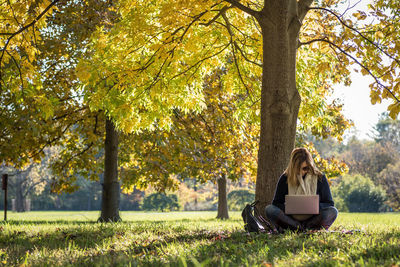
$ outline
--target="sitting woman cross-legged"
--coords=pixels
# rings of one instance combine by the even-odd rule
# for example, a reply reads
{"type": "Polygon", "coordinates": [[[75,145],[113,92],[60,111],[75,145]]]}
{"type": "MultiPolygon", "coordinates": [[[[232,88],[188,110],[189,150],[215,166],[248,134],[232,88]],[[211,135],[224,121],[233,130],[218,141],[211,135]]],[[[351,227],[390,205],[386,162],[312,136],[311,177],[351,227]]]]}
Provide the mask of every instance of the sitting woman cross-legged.
{"type": "Polygon", "coordinates": [[[338,213],[337,209],[335,208],[327,178],[317,169],[310,153],[306,148],[296,148],[292,151],[289,164],[287,168],[280,178],[276,187],[275,195],[272,204],[267,206],[265,210],[267,217],[278,230],[289,229],[293,230],[322,229],[327,229],[332,225],[336,218],[338,213]],[[285,214],[285,195],[315,195],[319,195],[319,214],[315,215],[308,214],[296,215],[291,215],[285,214]]]}

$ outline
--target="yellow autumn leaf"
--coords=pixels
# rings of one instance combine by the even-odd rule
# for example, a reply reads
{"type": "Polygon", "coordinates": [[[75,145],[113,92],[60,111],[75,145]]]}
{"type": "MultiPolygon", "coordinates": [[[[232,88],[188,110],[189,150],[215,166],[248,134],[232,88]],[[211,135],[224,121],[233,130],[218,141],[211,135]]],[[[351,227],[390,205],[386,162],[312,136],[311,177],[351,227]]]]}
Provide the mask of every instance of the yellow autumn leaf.
{"type": "Polygon", "coordinates": [[[371,102],[372,104],[381,103],[381,97],[379,92],[375,91],[371,91],[370,96],[371,102]]]}
{"type": "Polygon", "coordinates": [[[369,74],[369,73],[364,67],[363,69],[362,67],[361,72],[364,76],[369,74]]]}
{"type": "Polygon", "coordinates": [[[395,102],[397,103],[394,103],[388,106],[389,116],[394,120],[395,120],[400,112],[400,102],[395,102]]]}
{"type": "Polygon", "coordinates": [[[330,63],[328,62],[323,62],[319,64],[318,67],[317,67],[320,72],[324,72],[328,70],[329,70],[330,66],[330,63]]]}
{"type": "Polygon", "coordinates": [[[375,38],[379,39],[383,39],[384,37],[384,35],[382,31],[379,31],[375,32],[375,38]]]}
{"type": "Polygon", "coordinates": [[[393,91],[398,92],[400,91],[400,81],[398,81],[393,87],[393,91]]]}
{"type": "Polygon", "coordinates": [[[365,20],[367,18],[367,14],[366,13],[362,11],[357,11],[359,12],[353,13],[354,18],[355,17],[359,20],[365,20]]]}
{"type": "Polygon", "coordinates": [[[87,82],[89,79],[91,75],[91,74],[88,69],[86,63],[80,62],[82,63],[79,63],[76,69],[77,77],[83,82],[87,82]]]}

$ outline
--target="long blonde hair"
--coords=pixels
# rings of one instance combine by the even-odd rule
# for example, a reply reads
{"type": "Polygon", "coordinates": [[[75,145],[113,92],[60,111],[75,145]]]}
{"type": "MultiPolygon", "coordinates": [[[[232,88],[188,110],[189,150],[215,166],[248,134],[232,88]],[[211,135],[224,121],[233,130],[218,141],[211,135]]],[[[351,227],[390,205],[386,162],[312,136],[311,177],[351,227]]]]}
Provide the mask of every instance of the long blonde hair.
{"type": "Polygon", "coordinates": [[[298,186],[299,184],[297,177],[300,173],[300,169],[303,162],[306,162],[309,168],[308,173],[313,175],[317,175],[320,180],[322,175],[322,174],[317,168],[315,165],[314,161],[310,152],[305,148],[296,148],[292,151],[289,164],[286,169],[284,173],[285,174],[287,175],[287,180],[290,185],[293,185],[298,186]]]}

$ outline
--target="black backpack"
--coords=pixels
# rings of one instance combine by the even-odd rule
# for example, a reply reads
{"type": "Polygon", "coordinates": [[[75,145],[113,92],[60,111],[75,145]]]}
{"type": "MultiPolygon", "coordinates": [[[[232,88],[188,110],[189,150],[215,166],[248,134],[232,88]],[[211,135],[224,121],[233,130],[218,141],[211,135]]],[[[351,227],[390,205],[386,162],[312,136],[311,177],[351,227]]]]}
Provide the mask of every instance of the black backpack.
{"type": "Polygon", "coordinates": [[[270,223],[263,218],[256,207],[257,201],[254,202],[246,205],[242,212],[242,216],[244,223],[244,227],[247,232],[251,232],[264,233],[268,231],[274,231],[274,230],[270,223]]]}

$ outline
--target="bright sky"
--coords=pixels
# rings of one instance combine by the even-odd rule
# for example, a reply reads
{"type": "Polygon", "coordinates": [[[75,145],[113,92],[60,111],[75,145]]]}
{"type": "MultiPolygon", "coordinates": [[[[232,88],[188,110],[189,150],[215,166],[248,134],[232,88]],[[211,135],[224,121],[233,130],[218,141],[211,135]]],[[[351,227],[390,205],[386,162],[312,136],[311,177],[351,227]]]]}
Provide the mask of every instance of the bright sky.
{"type": "Polygon", "coordinates": [[[370,103],[370,90],[369,85],[372,79],[355,72],[351,74],[352,80],[352,84],[348,87],[341,85],[335,86],[335,90],[333,96],[335,98],[339,98],[343,104],[343,112],[346,118],[351,119],[356,126],[345,134],[349,137],[355,134],[358,139],[372,139],[371,136],[372,131],[378,120],[381,113],[387,110],[387,106],[391,103],[387,101],[373,105],[370,103]]]}

